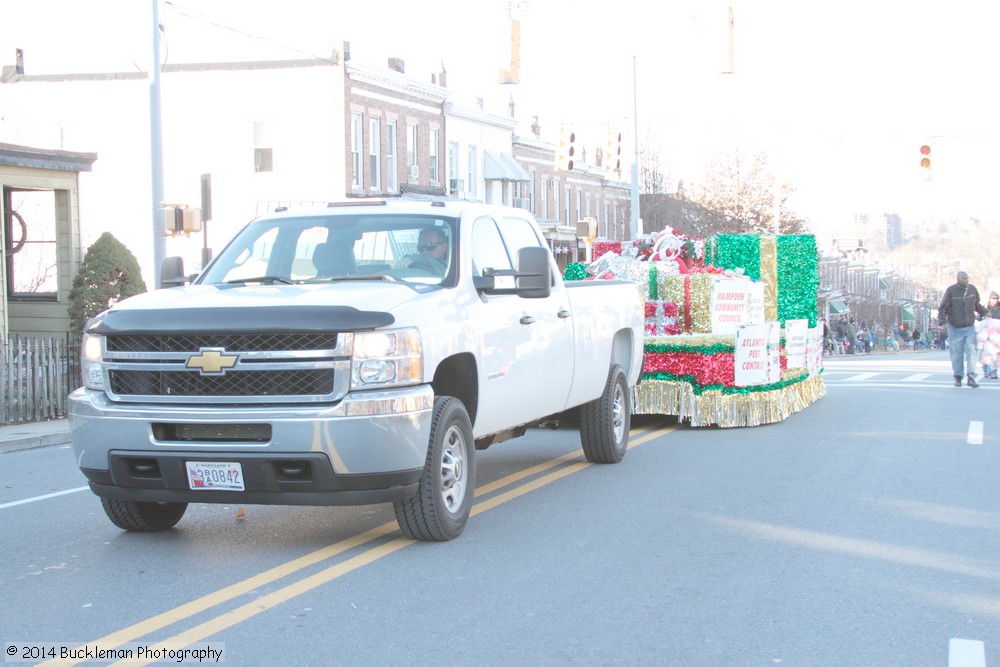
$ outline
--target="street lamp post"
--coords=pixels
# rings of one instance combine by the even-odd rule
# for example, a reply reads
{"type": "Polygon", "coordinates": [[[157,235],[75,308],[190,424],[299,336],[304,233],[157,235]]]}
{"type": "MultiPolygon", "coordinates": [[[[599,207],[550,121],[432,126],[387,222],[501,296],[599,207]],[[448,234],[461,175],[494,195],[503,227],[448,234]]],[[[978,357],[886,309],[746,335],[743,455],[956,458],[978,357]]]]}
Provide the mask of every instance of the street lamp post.
{"type": "Polygon", "coordinates": [[[160,288],[160,269],[166,253],[166,234],[164,216],[164,195],[162,121],[160,91],[160,45],[159,0],[152,0],[152,61],[150,65],[150,125],[151,147],[152,205],[153,266],[154,289],[160,288]]]}

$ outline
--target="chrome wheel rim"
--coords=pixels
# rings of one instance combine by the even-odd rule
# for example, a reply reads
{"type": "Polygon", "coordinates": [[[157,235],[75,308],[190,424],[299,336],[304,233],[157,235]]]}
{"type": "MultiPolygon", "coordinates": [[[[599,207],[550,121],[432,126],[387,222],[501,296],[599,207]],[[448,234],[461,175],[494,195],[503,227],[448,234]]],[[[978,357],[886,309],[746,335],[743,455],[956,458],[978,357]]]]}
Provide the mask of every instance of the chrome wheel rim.
{"type": "Polygon", "coordinates": [[[451,513],[456,513],[462,507],[467,490],[466,440],[461,429],[456,426],[451,426],[446,432],[442,449],[441,460],[441,466],[440,492],[443,505],[451,513]]]}
{"type": "Polygon", "coordinates": [[[615,444],[623,443],[625,432],[626,410],[627,404],[625,393],[620,383],[615,383],[615,387],[613,396],[612,415],[612,422],[615,444]]]}

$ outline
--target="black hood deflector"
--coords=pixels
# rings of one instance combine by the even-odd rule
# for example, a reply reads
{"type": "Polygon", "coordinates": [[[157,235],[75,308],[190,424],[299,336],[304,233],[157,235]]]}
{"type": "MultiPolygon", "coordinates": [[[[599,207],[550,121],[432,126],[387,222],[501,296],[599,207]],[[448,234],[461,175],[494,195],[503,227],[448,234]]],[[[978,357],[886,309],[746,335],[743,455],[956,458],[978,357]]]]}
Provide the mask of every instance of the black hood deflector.
{"type": "Polygon", "coordinates": [[[87,329],[87,333],[109,335],[120,334],[187,334],[211,332],[216,333],[278,333],[298,331],[323,332],[344,332],[370,330],[391,325],[396,321],[391,313],[374,311],[361,311],[349,306],[270,306],[265,307],[183,308],[172,308],[141,310],[113,310],[106,312],[96,325],[87,329]]]}

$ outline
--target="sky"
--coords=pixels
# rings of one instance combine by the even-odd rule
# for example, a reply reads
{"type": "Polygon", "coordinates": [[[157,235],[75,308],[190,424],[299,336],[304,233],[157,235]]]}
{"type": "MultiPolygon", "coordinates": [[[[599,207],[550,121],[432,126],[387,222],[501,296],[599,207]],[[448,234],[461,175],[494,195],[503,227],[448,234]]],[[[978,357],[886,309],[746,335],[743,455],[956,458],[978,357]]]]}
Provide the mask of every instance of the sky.
{"type": "MultiPolygon", "coordinates": [[[[1000,4],[992,0],[843,0],[835,4],[792,0],[525,0],[383,0],[375,5],[311,0],[160,0],[161,59],[171,63],[322,56],[349,40],[354,62],[383,67],[390,56],[404,59],[407,74],[429,82],[431,73],[447,70],[448,86],[464,99],[481,97],[502,110],[512,98],[519,118],[539,117],[544,137],[554,141],[561,125],[575,130],[583,146],[603,145],[609,127],[623,132],[627,154],[658,155],[663,171],[689,188],[701,181],[710,165],[736,152],[765,152],[777,177],[797,191],[794,207],[816,225],[841,226],[856,213],[899,212],[905,219],[969,217],[1000,220],[998,109],[996,86],[1000,49],[994,35],[1000,14],[1000,4]],[[510,16],[521,20],[519,85],[498,85],[498,72],[511,66],[510,16]],[[918,167],[922,144],[933,146],[931,179],[918,167]],[[730,7],[735,18],[731,52],[727,21],[730,7]]],[[[23,49],[27,74],[146,70],[152,57],[152,0],[0,0],[0,64],[13,64],[15,47],[23,49]]]]}

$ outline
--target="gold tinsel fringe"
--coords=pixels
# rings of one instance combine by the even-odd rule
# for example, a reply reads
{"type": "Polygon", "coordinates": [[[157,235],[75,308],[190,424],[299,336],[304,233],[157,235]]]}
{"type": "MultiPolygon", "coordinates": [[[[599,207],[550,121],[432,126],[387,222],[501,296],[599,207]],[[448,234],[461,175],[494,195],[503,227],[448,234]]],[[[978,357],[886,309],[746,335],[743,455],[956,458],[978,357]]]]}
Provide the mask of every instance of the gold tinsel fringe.
{"type": "Polygon", "coordinates": [[[690,383],[656,380],[640,382],[633,390],[633,413],[675,415],[681,420],[689,420],[692,426],[744,427],[779,422],[817,401],[825,395],[825,384],[820,374],[777,390],[750,392],[743,394],[724,394],[720,391],[708,391],[696,396],[690,383]]]}

